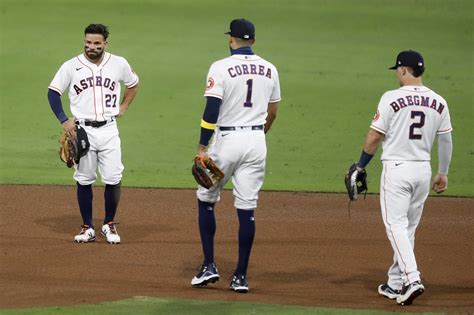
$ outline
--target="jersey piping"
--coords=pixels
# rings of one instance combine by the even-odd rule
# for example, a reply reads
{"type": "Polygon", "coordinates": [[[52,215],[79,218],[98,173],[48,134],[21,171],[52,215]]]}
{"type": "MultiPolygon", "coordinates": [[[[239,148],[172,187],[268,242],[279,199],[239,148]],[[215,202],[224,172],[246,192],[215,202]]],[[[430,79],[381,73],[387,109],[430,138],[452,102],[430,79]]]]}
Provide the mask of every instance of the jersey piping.
{"type": "Polygon", "coordinates": [[[136,85],[138,84],[139,80],[138,76],[137,78],[132,84],[128,85],[125,86],[128,88],[132,88],[136,85]]]}
{"type": "Polygon", "coordinates": [[[48,88],[53,90],[57,92],[61,95],[64,93],[58,88],[51,85],[49,85],[48,88]]]}
{"type": "Polygon", "coordinates": [[[384,134],[385,136],[386,132],[386,131],[373,125],[371,125],[370,128],[374,129],[374,130],[384,134]]]}
{"type": "MultiPolygon", "coordinates": [[[[96,84],[92,85],[93,91],[93,102],[94,106],[95,120],[97,120],[97,113],[95,91],[95,85],[96,84]]],[[[78,61],[91,71],[92,76],[95,80],[95,78],[94,72],[91,67],[87,65],[77,56],[78,61]]]]}

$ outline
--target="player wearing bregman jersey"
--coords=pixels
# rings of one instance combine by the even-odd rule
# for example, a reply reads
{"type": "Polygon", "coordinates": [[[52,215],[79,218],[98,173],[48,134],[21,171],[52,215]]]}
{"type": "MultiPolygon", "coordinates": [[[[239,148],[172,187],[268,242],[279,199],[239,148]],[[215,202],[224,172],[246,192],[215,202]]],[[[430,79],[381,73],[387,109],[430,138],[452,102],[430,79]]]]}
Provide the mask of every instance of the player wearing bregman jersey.
{"type": "Polygon", "coordinates": [[[204,257],[204,261],[199,272],[191,281],[192,286],[201,286],[216,282],[220,278],[214,259],[214,238],[216,227],[214,212],[215,203],[220,199],[220,192],[229,179],[232,179],[234,196],[239,222],[239,238],[238,263],[230,284],[230,289],[236,292],[248,293],[247,269],[255,232],[254,210],[257,206],[258,193],[264,180],[266,153],[266,142],[265,135],[269,130],[276,116],[278,104],[280,100],[280,87],[277,69],[269,62],[254,54],[251,48],[255,41],[255,27],[250,21],[243,19],[232,20],[230,25],[229,42],[231,56],[213,63],[210,68],[207,78],[207,87],[204,95],[207,101],[201,123],[201,134],[198,155],[211,157],[225,174],[220,183],[208,190],[200,186],[197,191],[200,233],[204,257]],[[210,140],[214,134],[212,142],[206,150],[210,140]]]}
{"type": "Polygon", "coordinates": [[[116,118],[123,115],[134,98],[137,92],[139,79],[125,59],[104,51],[107,45],[108,30],[106,26],[101,24],[91,24],[85,28],[84,53],[77,56],[67,61],[62,65],[49,86],[48,97],[52,109],[64,129],[71,135],[75,135],[76,125],[81,125],[87,133],[90,144],[89,152],[83,157],[75,168],[73,177],[77,183],[77,196],[83,223],[80,233],[74,237],[76,242],[83,243],[95,241],[95,232],[92,220],[92,185],[96,179],[96,170],[98,169],[105,187],[104,197],[105,201],[105,215],[101,231],[110,244],[118,244],[121,240],[118,234],[114,220],[120,197],[120,184],[124,167],[121,160],[121,143],[117,126],[116,118]],[[71,113],[73,117],[68,118],[64,112],[60,96],[68,93],[71,113]],[[125,91],[121,100],[121,83],[125,84],[125,91]]]}
{"type": "Polygon", "coordinates": [[[421,217],[424,203],[429,193],[431,174],[430,156],[434,140],[438,136],[438,153],[439,161],[438,172],[431,187],[438,193],[446,191],[448,182],[447,176],[452,153],[451,124],[447,101],[422,83],[422,77],[425,67],[421,54],[412,50],[399,53],[394,67],[389,68],[395,70],[401,88],[387,92],[382,96],[368,133],[360,160],[357,164],[358,171],[365,168],[376,151],[379,144],[383,139],[383,152],[381,158],[383,165],[380,188],[380,196],[381,212],[387,235],[394,252],[393,262],[388,271],[388,282],[378,287],[379,294],[390,299],[395,299],[399,305],[410,305],[414,299],[423,293],[425,288],[422,284],[414,252],[415,232],[421,217]]]}

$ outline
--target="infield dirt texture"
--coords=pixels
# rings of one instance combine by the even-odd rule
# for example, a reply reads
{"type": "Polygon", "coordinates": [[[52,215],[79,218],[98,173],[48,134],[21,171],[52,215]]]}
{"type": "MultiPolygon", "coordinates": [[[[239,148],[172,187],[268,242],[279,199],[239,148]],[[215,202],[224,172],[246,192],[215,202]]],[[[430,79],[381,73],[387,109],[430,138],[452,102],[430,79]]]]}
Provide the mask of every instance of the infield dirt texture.
{"type": "MultiPolygon", "coordinates": [[[[38,306],[77,305],[128,298],[139,295],[169,298],[176,297],[209,300],[246,301],[311,306],[400,311],[400,306],[377,296],[376,287],[384,281],[393,254],[385,234],[378,203],[381,149],[368,167],[370,196],[353,204],[350,218],[342,178],[350,164],[358,159],[367,129],[382,92],[398,87],[394,73],[388,70],[400,50],[417,49],[424,55],[427,67],[423,82],[447,99],[452,116],[454,149],[447,193],[442,197],[429,197],[417,234],[416,253],[426,291],[408,312],[474,312],[473,235],[474,224],[473,139],[473,2],[466,0],[355,1],[293,0],[190,1],[128,0],[108,1],[0,0],[0,309],[38,306]],[[207,70],[212,62],[228,55],[226,32],[231,19],[243,17],[255,22],[257,33],[256,53],[271,61],[279,68],[283,99],[273,128],[268,135],[268,158],[266,178],[256,214],[257,232],[249,269],[250,295],[236,295],[226,289],[237,255],[237,220],[229,190],[217,207],[216,257],[222,278],[215,288],[193,289],[189,284],[201,260],[194,183],[189,167],[196,151],[207,70]],[[139,95],[119,123],[125,169],[122,198],[117,217],[123,244],[109,247],[103,240],[81,246],[71,242],[81,223],[71,173],[60,161],[57,155],[60,127],[46,100],[47,87],[62,62],[82,52],[83,29],[90,22],[110,25],[109,51],[126,57],[141,78],[139,95]]],[[[94,217],[98,226],[103,213],[102,188],[94,188],[94,217]]],[[[437,171],[436,146],[433,150],[432,171],[437,171]]],[[[67,97],[62,99],[69,114],[67,97]]]]}
{"type": "MultiPolygon", "coordinates": [[[[351,218],[348,217],[346,196],[339,194],[265,192],[261,194],[261,206],[256,214],[257,233],[249,270],[250,294],[240,295],[228,290],[230,277],[235,268],[238,226],[230,191],[226,192],[217,209],[216,261],[222,278],[216,285],[197,289],[191,287],[190,280],[197,271],[202,257],[198,231],[196,225],[195,194],[193,190],[146,189],[124,189],[120,213],[117,218],[123,242],[117,246],[111,246],[101,237],[94,243],[78,245],[72,242],[71,232],[77,229],[77,218],[73,187],[7,186],[0,186],[1,195],[10,197],[4,200],[0,214],[4,223],[1,227],[2,266],[7,267],[1,276],[2,299],[0,307],[16,307],[87,304],[140,296],[176,297],[212,300],[245,301],[325,307],[355,308],[402,311],[394,302],[377,296],[376,287],[385,279],[392,253],[379,215],[377,196],[369,196],[365,201],[353,205],[351,218]],[[57,195],[66,196],[52,204],[57,195]]],[[[442,311],[457,312],[473,310],[474,290],[472,259],[472,212],[474,200],[466,198],[433,198],[428,200],[424,217],[418,232],[417,245],[417,257],[427,291],[409,310],[415,312],[442,311]]],[[[102,200],[100,190],[95,189],[95,206],[101,210],[102,200]]]]}

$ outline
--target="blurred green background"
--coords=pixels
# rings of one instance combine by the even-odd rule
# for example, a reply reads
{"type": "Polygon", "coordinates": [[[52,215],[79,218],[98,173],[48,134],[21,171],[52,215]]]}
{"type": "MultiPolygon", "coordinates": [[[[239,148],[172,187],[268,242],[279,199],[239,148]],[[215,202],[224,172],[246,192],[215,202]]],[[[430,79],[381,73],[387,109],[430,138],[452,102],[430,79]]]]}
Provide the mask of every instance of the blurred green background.
{"type": "MultiPolygon", "coordinates": [[[[358,159],[366,133],[380,97],[384,91],[399,87],[394,73],[388,70],[400,50],[415,49],[424,55],[427,67],[423,82],[448,100],[452,117],[454,146],[448,195],[473,196],[473,57],[473,1],[410,0],[404,1],[373,0],[355,1],[304,0],[174,1],[102,1],[0,0],[0,183],[55,184],[73,185],[72,171],[64,166],[57,155],[60,126],[49,107],[46,96],[48,85],[63,62],[82,52],[83,29],[90,23],[104,23],[110,27],[109,52],[126,57],[141,78],[141,90],[126,115],[119,121],[125,169],[123,184],[127,186],[152,187],[196,187],[190,172],[191,161],[197,149],[200,119],[204,106],[203,96],[207,71],[211,63],[228,55],[227,38],[224,34],[231,19],[245,17],[255,23],[257,32],[255,52],[275,64],[279,68],[282,90],[282,100],[278,117],[268,137],[267,175],[263,190],[345,191],[342,178],[350,164],[358,159]]],[[[380,151],[368,168],[370,192],[379,192],[380,151]]],[[[433,171],[437,170],[436,148],[433,149],[433,171]]],[[[62,97],[68,113],[68,97],[62,97]]]]}

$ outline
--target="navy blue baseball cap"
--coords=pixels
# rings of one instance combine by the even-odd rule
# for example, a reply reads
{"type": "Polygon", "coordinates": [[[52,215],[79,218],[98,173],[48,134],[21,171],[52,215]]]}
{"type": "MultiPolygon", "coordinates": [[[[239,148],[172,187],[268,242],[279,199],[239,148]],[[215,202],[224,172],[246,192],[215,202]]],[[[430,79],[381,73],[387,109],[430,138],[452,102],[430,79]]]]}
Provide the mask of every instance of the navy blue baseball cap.
{"type": "Polygon", "coordinates": [[[230,31],[225,33],[233,37],[240,38],[246,40],[255,38],[255,28],[252,22],[249,21],[245,19],[234,19],[230,24],[230,31]]]}
{"type": "Polygon", "coordinates": [[[401,66],[412,67],[410,68],[420,67],[424,67],[424,60],[421,54],[417,52],[412,50],[407,50],[409,51],[403,51],[398,54],[395,65],[388,69],[394,70],[401,66]]]}

